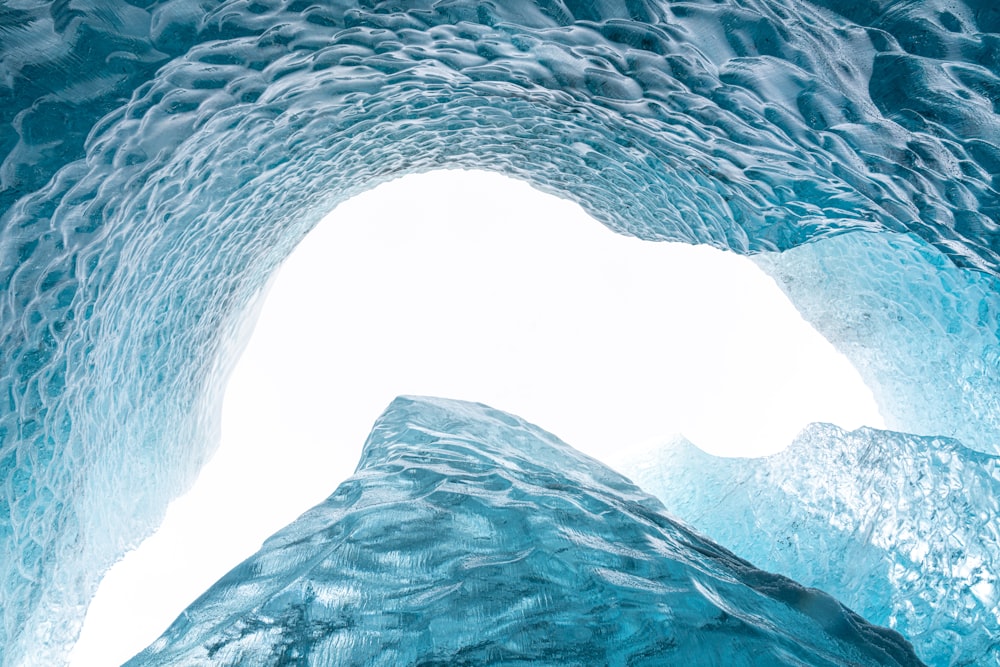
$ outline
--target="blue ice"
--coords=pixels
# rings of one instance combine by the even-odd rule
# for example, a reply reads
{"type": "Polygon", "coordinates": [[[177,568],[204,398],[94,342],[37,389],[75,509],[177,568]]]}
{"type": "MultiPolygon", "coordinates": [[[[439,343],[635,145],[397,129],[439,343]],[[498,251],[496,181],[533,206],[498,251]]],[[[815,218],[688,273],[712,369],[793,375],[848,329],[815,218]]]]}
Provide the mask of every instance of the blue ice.
{"type": "Polygon", "coordinates": [[[615,231],[647,239],[704,243],[760,257],[808,318],[860,368],[894,430],[955,438],[978,452],[998,453],[997,361],[1000,182],[1000,11],[991,0],[902,0],[890,3],[839,3],[826,0],[635,0],[445,1],[382,2],[254,0],[120,2],[15,0],[0,8],[0,528],[0,664],[49,665],[62,662],[102,572],[157,525],[167,503],[186,488],[215,447],[221,391],[251,305],[272,272],[323,214],[352,195],[397,176],[449,166],[497,170],[574,201],[615,231]]]}

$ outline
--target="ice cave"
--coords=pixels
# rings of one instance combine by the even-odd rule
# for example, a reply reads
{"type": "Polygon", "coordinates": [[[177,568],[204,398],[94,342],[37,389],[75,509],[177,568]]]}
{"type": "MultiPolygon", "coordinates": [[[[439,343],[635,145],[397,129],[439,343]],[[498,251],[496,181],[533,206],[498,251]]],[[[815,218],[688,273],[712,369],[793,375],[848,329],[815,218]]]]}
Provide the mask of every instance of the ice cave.
{"type": "Polygon", "coordinates": [[[169,501],[188,487],[216,445],[220,398],[255,301],[273,271],[325,213],[354,195],[402,175],[449,167],[494,170],[576,202],[613,231],[651,241],[684,241],[750,255],[781,284],[802,314],[854,363],[874,393],[891,432],[813,426],[783,455],[722,464],[682,443],[649,453],[622,476],[512,415],[458,400],[399,398],[375,424],[356,474],[215,585],[131,664],[268,665],[389,664],[1000,665],[1000,465],[1000,393],[995,375],[1000,353],[1000,6],[993,0],[263,0],[9,0],[0,6],[0,475],[0,665],[62,664],[103,571],[156,527],[169,501]]]}

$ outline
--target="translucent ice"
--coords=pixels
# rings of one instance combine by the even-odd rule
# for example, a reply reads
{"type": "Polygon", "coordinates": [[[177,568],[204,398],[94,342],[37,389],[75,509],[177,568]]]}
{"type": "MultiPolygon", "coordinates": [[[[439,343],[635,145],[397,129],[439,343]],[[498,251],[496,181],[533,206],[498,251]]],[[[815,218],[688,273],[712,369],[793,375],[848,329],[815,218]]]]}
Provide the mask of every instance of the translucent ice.
{"type": "Polygon", "coordinates": [[[415,665],[419,664],[758,665],[921,665],[900,635],[871,625],[824,594],[759,570],[667,517],[660,504],[617,474],[527,422],[478,404],[423,398],[400,398],[376,421],[357,470],[331,497],[268,540],[257,554],[236,567],[183,613],[165,634],[128,665],[415,665]]]}
{"type": "Polygon", "coordinates": [[[613,230],[645,238],[707,243],[745,253],[817,246],[771,268],[811,318],[867,371],[888,418],[899,429],[957,435],[976,449],[998,452],[996,275],[1000,274],[1000,76],[1000,11],[993,0],[904,0],[866,3],[825,0],[515,0],[303,1],[297,0],[59,0],[12,0],[0,6],[0,618],[0,663],[57,664],[76,633],[101,571],[157,524],[167,502],[187,486],[214,446],[219,396],[244,314],[269,275],[322,214],[356,192],[402,174],[450,166],[495,169],[579,202],[613,230]],[[829,243],[847,232],[872,232],[838,246],[829,243]]]}
{"type": "Polygon", "coordinates": [[[632,459],[621,467],[644,489],[662,499],[669,511],[758,565],[827,591],[872,621],[895,628],[910,639],[922,658],[932,665],[999,665],[1000,657],[1000,457],[975,452],[954,441],[866,429],[848,432],[831,425],[813,424],[784,452],[760,459],[717,459],[681,439],[632,459]]]}

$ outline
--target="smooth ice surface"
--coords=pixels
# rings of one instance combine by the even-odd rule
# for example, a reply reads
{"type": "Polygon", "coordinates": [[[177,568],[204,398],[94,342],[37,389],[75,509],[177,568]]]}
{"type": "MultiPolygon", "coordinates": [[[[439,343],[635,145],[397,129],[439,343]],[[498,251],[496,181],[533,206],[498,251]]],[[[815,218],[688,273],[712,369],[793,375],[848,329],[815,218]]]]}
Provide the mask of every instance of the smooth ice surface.
{"type": "Polygon", "coordinates": [[[922,659],[934,666],[1000,666],[1000,458],[969,450],[956,441],[867,429],[846,432],[833,425],[813,424],[785,452],[761,458],[717,458],[682,439],[630,459],[619,466],[634,482],[663,501],[669,512],[758,565],[828,592],[870,620],[896,629],[912,641],[922,659]]]}
{"type": "Polygon", "coordinates": [[[166,633],[128,665],[239,665],[594,664],[617,665],[921,665],[902,636],[869,624],[825,594],[759,570],[666,516],[660,503],[612,471],[523,420],[478,404],[427,398],[396,398],[375,424],[356,472],[328,498],[267,541],[259,552],[229,573],[184,612],[166,633]]]}
{"type": "Polygon", "coordinates": [[[954,313],[952,285],[972,290],[958,300],[971,305],[982,285],[959,266],[998,276],[1000,9],[993,0],[865,2],[766,0],[668,2],[664,0],[415,0],[405,3],[372,1],[224,0],[67,1],[13,0],[0,7],[0,576],[2,663],[57,664],[75,636],[100,572],[155,525],[169,499],[186,487],[214,447],[219,394],[246,311],[272,271],[322,214],[353,194],[399,175],[449,166],[498,170],[578,202],[611,229],[650,240],[672,239],[748,252],[788,249],[853,230],[895,234],[918,250],[895,251],[891,241],[857,245],[831,263],[828,254],[781,270],[784,283],[812,265],[836,266],[854,276],[842,284],[871,294],[870,275],[891,301],[920,305],[903,329],[848,297],[838,319],[812,307],[841,300],[838,282],[817,280],[804,305],[837,342],[841,319],[868,325],[876,384],[909,377],[905,399],[876,395],[906,429],[959,434],[976,448],[997,452],[998,412],[975,407],[996,405],[996,383],[976,369],[993,367],[993,306],[954,313]],[[892,263],[918,270],[886,281],[892,263]]]}

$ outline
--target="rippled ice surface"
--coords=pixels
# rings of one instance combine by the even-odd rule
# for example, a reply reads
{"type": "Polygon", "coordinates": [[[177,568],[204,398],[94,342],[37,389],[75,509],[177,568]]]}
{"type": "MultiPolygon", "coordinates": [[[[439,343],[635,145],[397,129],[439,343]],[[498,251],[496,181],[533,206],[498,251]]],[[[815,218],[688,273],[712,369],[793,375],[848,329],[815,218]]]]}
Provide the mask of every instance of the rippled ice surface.
{"type": "Polygon", "coordinates": [[[494,169],[574,200],[615,231],[648,239],[706,243],[743,253],[791,250],[767,265],[807,316],[866,372],[888,421],[898,430],[956,436],[978,451],[997,452],[1000,435],[997,382],[1000,185],[1000,11],[993,0],[906,0],[866,3],[819,0],[621,0],[479,3],[471,0],[351,1],[250,0],[125,2],[13,0],[0,7],[0,568],[2,663],[57,664],[74,638],[101,571],[156,525],[168,501],[186,487],[215,445],[219,397],[249,305],[272,271],[319,218],[344,199],[389,178],[444,166],[494,169]]]}
{"type": "Polygon", "coordinates": [[[180,616],[166,633],[128,665],[445,664],[766,665],[921,665],[900,635],[872,626],[825,594],[756,568],[668,517],[659,503],[617,474],[529,423],[479,404],[410,397],[396,399],[373,426],[356,473],[324,501],[267,541],[259,552],[229,573],[180,616]]]}
{"type": "Polygon", "coordinates": [[[846,432],[832,425],[814,424],[802,432],[788,450],[767,457],[750,459],[715,458],[682,439],[633,458],[620,466],[637,484],[663,501],[668,511],[751,561],[830,593],[871,621],[895,628],[911,640],[921,657],[932,665],[1000,665],[1000,458],[967,449],[956,441],[866,429],[846,432]]]}

